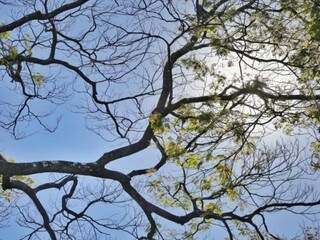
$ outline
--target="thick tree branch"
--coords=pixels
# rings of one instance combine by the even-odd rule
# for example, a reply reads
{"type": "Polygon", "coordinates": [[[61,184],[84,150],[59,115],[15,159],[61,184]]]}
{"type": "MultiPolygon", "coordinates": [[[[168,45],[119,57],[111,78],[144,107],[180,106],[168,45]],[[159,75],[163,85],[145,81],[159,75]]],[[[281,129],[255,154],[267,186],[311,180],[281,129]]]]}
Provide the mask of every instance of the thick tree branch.
{"type": "Polygon", "coordinates": [[[45,14],[41,13],[41,11],[37,11],[30,14],[26,15],[19,19],[8,24],[0,26],[0,33],[13,30],[31,21],[36,20],[48,20],[62,13],[75,8],[79,7],[85,3],[89,1],[90,0],[80,0],[67,4],[63,5],[60,7],[50,12],[45,14]]]}

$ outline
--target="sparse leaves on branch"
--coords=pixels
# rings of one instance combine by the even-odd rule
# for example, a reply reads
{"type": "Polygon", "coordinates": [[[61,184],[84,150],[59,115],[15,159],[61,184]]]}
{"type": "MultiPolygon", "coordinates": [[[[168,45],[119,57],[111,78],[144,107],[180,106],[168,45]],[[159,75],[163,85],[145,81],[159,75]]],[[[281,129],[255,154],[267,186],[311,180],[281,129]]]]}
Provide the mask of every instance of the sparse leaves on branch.
{"type": "Polygon", "coordinates": [[[9,191],[20,190],[32,203],[34,208],[17,208],[20,215],[17,223],[30,230],[25,239],[102,239],[123,234],[125,239],[203,239],[221,229],[218,239],[282,239],[287,232],[275,232],[271,220],[282,212],[319,218],[320,193],[316,187],[320,171],[320,111],[320,8],[317,0],[190,0],[100,1],[94,0],[58,1],[18,1],[14,4],[0,0],[0,4],[11,16],[0,21],[0,127],[18,139],[42,129],[54,133],[60,122],[59,109],[67,119],[63,106],[85,118],[88,128],[114,146],[96,159],[88,159],[86,163],[63,160],[0,162],[3,190],[0,195],[9,199],[9,191]],[[113,161],[119,167],[123,159],[135,159],[132,170],[113,168],[113,161]],[[42,197],[41,191],[57,194],[55,208],[42,197]],[[40,174],[44,182],[35,184],[31,181],[36,174],[40,174]]]}

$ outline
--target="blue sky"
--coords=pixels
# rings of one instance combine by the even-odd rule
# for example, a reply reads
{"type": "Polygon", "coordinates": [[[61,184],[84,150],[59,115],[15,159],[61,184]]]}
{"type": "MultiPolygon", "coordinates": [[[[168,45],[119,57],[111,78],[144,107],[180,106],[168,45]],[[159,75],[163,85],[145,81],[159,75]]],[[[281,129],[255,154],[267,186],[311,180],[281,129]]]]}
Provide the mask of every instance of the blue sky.
{"type": "MultiPolygon", "coordinates": [[[[118,143],[112,142],[107,142],[103,140],[94,133],[86,128],[86,122],[82,114],[78,114],[71,111],[71,107],[66,104],[61,106],[62,110],[59,112],[62,117],[59,128],[53,133],[49,133],[42,130],[37,131],[36,133],[20,140],[15,140],[12,136],[2,129],[0,129],[0,152],[20,162],[48,160],[63,160],[85,162],[89,162],[97,160],[103,153],[116,147],[118,143]]],[[[133,155],[125,159],[112,163],[109,167],[126,171],[134,169],[152,166],[157,159],[159,159],[159,155],[152,147],[144,151],[133,155]]],[[[272,221],[271,228],[278,232],[285,232],[289,234],[297,233],[297,229],[300,223],[296,221],[295,217],[284,215],[279,216],[272,221]]],[[[12,239],[23,232],[20,228],[17,228],[13,226],[5,230],[0,230],[2,239],[12,239]]],[[[4,89],[8,86],[2,81],[0,87],[0,97],[9,93],[4,89]]],[[[0,12],[2,16],[1,22],[6,22],[7,17],[3,12],[10,13],[3,8],[0,12]]],[[[44,175],[39,175],[35,177],[35,184],[42,179],[44,175]]],[[[73,97],[69,103],[75,103],[80,99],[73,97]]],[[[40,108],[45,108],[44,104],[37,107],[40,108]]],[[[42,196],[44,200],[47,196],[42,196]]],[[[97,212],[102,210],[96,209],[97,212]]]]}
{"type": "MultiPolygon", "coordinates": [[[[26,133],[34,132],[32,135],[18,140],[14,139],[8,132],[0,128],[0,152],[6,156],[13,159],[18,162],[23,162],[47,160],[64,160],[82,162],[89,162],[97,160],[105,152],[119,146],[119,142],[106,142],[86,127],[86,121],[82,114],[78,114],[71,111],[72,105],[78,102],[83,98],[72,96],[65,105],[59,106],[58,114],[62,116],[58,129],[53,133],[47,132],[38,127],[32,126],[26,133]]],[[[140,153],[130,157],[111,164],[108,167],[115,169],[120,169],[125,171],[129,171],[133,169],[141,168],[152,165],[156,159],[154,157],[155,153],[153,149],[148,149],[140,153]]],[[[11,87],[13,85],[6,79],[0,84],[0,96],[7,101],[15,101],[17,97],[11,87]]],[[[13,220],[10,227],[6,229],[0,229],[1,237],[5,239],[14,239],[25,232],[21,228],[16,225],[13,220]]],[[[10,22],[10,16],[12,12],[3,6],[0,11],[0,22],[10,22]]],[[[47,177],[46,173],[32,177],[35,181],[35,185],[47,177]]],[[[48,106],[41,104],[35,107],[40,111],[46,111],[48,106]]],[[[51,196],[46,196],[42,194],[41,197],[45,201],[53,197],[51,196]]],[[[72,79],[71,74],[66,74],[65,77],[72,79]]],[[[106,211],[109,212],[113,209],[107,208],[106,211]]],[[[101,213],[101,209],[94,212],[101,213]]]]}

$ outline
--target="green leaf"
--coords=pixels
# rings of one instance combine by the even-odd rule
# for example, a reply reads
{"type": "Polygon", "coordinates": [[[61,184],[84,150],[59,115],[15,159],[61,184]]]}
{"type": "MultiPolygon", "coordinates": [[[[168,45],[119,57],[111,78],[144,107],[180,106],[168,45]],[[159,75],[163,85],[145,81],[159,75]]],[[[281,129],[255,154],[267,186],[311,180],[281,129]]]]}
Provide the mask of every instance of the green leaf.
{"type": "Polygon", "coordinates": [[[44,81],[44,77],[41,73],[37,72],[33,74],[32,75],[32,79],[35,84],[40,87],[41,86],[43,85],[44,81]]]}
{"type": "MultiPolygon", "coordinates": [[[[0,40],[6,40],[10,39],[11,35],[11,32],[9,31],[5,31],[7,32],[1,32],[0,35],[0,40]]],[[[1,23],[0,22],[0,26],[3,26],[5,24],[1,23]]]]}

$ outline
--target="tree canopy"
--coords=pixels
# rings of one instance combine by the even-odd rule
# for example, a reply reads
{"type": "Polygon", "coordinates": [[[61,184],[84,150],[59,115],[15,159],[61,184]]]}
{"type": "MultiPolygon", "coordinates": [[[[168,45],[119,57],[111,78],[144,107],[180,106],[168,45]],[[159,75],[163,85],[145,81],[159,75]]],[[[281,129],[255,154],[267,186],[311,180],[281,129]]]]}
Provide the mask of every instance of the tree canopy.
{"type": "Polygon", "coordinates": [[[8,161],[4,152],[0,159],[0,169],[4,209],[8,199],[21,198],[31,200],[33,207],[21,208],[16,222],[29,230],[25,239],[115,239],[118,231],[130,239],[208,239],[214,231],[221,231],[221,239],[290,239],[286,232],[273,231],[272,221],[283,214],[319,220],[320,193],[314,184],[319,178],[320,154],[320,4],[318,0],[117,0],[110,1],[96,0],[28,0],[4,1],[0,2],[3,14],[0,27],[0,127],[17,140],[42,130],[52,134],[64,121],[65,107],[86,120],[86,127],[115,148],[106,151],[99,159],[90,159],[86,162],[75,162],[69,159],[57,160],[55,156],[45,161],[8,161]],[[137,159],[142,164],[131,171],[111,169],[110,165],[128,157],[137,159]],[[54,207],[43,197],[42,192],[56,195],[54,207]],[[110,216],[97,216],[98,209],[110,209],[110,216]],[[43,182],[31,181],[36,174],[41,176],[43,182]],[[15,197],[8,194],[22,192],[15,197]]]}

